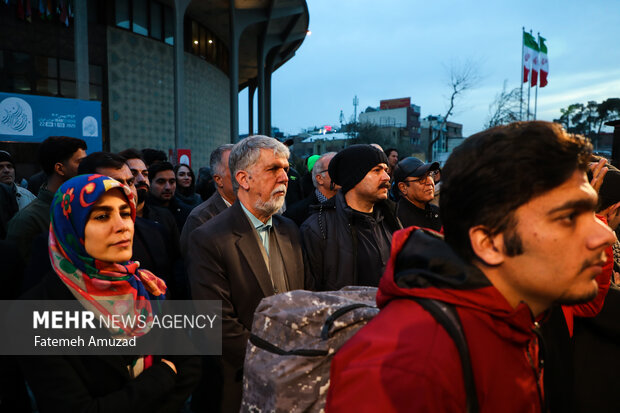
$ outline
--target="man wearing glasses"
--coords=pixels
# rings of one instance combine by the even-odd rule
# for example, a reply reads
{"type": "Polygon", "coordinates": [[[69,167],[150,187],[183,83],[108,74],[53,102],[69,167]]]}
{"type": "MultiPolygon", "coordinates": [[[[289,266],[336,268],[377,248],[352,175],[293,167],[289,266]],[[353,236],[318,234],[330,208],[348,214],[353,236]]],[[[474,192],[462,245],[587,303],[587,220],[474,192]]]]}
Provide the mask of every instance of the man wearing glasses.
{"type": "Polygon", "coordinates": [[[407,157],[398,163],[394,172],[394,183],[401,198],[398,203],[397,215],[404,227],[414,226],[431,229],[439,232],[442,226],[438,207],[429,203],[434,199],[435,185],[435,179],[439,172],[439,165],[437,162],[429,163],[424,163],[419,159],[412,157],[407,157]]]}

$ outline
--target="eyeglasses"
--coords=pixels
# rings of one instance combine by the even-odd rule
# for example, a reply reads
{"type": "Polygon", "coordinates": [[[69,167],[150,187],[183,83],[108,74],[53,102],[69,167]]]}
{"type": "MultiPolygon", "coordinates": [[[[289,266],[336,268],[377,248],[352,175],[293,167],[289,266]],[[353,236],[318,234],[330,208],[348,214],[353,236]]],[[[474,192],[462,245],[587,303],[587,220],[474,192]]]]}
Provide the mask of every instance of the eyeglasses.
{"type": "Polygon", "coordinates": [[[440,171],[438,170],[433,170],[424,175],[417,179],[402,181],[407,184],[417,182],[424,184],[427,182],[429,176],[435,181],[440,171]]]}

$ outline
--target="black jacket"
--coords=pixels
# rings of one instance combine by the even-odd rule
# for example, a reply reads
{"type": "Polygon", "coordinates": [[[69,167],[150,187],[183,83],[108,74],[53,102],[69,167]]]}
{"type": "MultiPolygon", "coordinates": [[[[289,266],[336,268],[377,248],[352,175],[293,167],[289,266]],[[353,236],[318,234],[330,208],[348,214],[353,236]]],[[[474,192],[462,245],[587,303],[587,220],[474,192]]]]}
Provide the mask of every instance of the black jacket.
{"type": "MultiPolygon", "coordinates": [[[[306,289],[319,291],[336,290],[348,285],[357,285],[362,269],[357,268],[359,246],[357,232],[360,224],[359,219],[352,209],[348,206],[342,192],[339,193],[326,202],[314,207],[314,212],[301,226],[306,268],[306,289]]],[[[384,218],[376,223],[383,226],[386,232],[390,234],[403,227],[395,214],[395,204],[388,199],[377,203],[373,208],[384,218]]]]}
{"type": "MultiPolygon", "coordinates": [[[[22,371],[35,397],[40,413],[55,412],[61,413],[72,412],[129,413],[178,412],[199,380],[200,374],[200,359],[196,357],[168,357],[175,365],[179,374],[175,374],[170,368],[162,362],[157,361],[136,378],[131,379],[127,367],[127,357],[118,355],[66,356],[30,356],[21,358],[22,371]]],[[[72,294],[55,273],[48,273],[43,281],[20,299],[41,300],[75,300],[72,294]]]]}
{"type": "Polygon", "coordinates": [[[442,223],[439,214],[439,209],[437,206],[427,203],[425,209],[421,209],[402,196],[397,205],[397,215],[403,226],[404,227],[414,226],[431,229],[440,233],[442,227],[442,223]]]}
{"type": "Polygon", "coordinates": [[[187,254],[189,239],[191,232],[207,221],[214,217],[225,210],[226,210],[227,206],[219,192],[215,191],[211,197],[193,209],[189,215],[182,230],[180,240],[181,251],[184,256],[187,254]]]}
{"type": "Polygon", "coordinates": [[[287,208],[283,215],[288,218],[292,219],[298,226],[301,226],[311,213],[310,208],[311,206],[316,205],[320,203],[314,191],[309,195],[309,196],[302,200],[294,204],[287,208]]]}
{"type": "Polygon", "coordinates": [[[169,202],[168,206],[164,206],[162,202],[158,199],[151,195],[149,195],[146,200],[146,205],[153,207],[153,206],[161,208],[166,209],[171,213],[174,218],[177,228],[176,235],[178,240],[179,235],[182,230],[183,226],[193,207],[187,205],[181,201],[177,197],[173,197],[169,202]]]}
{"type": "Polygon", "coordinates": [[[545,372],[545,394],[548,399],[551,412],[573,412],[577,413],[588,412],[617,412],[620,401],[620,395],[614,391],[620,384],[620,359],[617,355],[620,351],[620,325],[617,318],[620,313],[620,289],[612,285],[607,293],[603,307],[598,315],[591,317],[575,317],[574,322],[574,335],[570,337],[562,308],[558,306],[554,307],[541,329],[547,348],[545,372]]]}

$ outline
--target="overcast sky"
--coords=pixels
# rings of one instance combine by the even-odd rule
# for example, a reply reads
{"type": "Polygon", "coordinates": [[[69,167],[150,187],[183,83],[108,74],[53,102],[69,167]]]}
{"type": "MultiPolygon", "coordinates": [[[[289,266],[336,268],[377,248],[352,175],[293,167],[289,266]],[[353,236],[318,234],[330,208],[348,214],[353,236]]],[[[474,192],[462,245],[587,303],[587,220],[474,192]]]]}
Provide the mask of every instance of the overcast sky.
{"type": "MultiPolygon", "coordinates": [[[[616,0],[564,1],[534,0],[509,1],[403,0],[308,0],[311,32],[292,59],[274,73],[272,79],[272,124],[288,134],[297,134],[304,128],[329,124],[338,126],[341,109],[347,121],[353,116],[353,97],[357,94],[359,101],[358,113],[369,106],[377,107],[381,99],[411,97],[413,103],[421,106],[421,116],[444,114],[448,105],[447,66],[472,61],[478,65],[481,79],[476,88],[467,92],[458,103],[452,121],[462,123],[465,137],[482,130],[490,115],[489,107],[507,79],[509,89],[519,86],[522,40],[522,27],[546,38],[550,66],[547,86],[538,91],[538,119],[551,120],[560,116],[560,109],[572,103],[604,100],[610,97],[620,97],[620,26],[617,22],[620,12],[620,2],[616,0]]],[[[240,133],[248,133],[247,89],[240,94],[240,133]]],[[[534,88],[530,104],[534,105],[534,88]]]]}

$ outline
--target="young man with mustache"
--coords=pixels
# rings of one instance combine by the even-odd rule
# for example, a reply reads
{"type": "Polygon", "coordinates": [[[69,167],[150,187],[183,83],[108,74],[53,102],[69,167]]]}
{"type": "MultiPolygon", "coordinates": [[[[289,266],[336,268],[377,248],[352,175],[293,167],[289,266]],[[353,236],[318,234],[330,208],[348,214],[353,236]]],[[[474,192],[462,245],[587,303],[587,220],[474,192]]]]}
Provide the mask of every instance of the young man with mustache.
{"type": "Polygon", "coordinates": [[[233,188],[238,198],[231,206],[192,231],[189,237],[187,259],[192,298],[198,300],[222,300],[222,348],[221,369],[223,387],[221,411],[239,411],[241,400],[242,371],[246,346],[251,330],[254,312],[262,298],[280,293],[303,288],[304,282],[304,267],[299,230],[294,222],[275,213],[283,206],[288,184],[289,149],[276,139],[265,136],[250,136],[234,145],[229,156],[229,165],[233,188]]]}
{"type": "Polygon", "coordinates": [[[370,145],[353,145],[342,150],[330,161],[328,169],[332,181],[341,187],[340,191],[305,221],[301,228],[307,268],[306,289],[319,291],[336,290],[348,285],[377,286],[389,258],[392,233],[403,227],[396,216],[394,203],[388,199],[388,191],[390,187],[390,178],[388,174],[388,161],[384,152],[370,145]]]}

